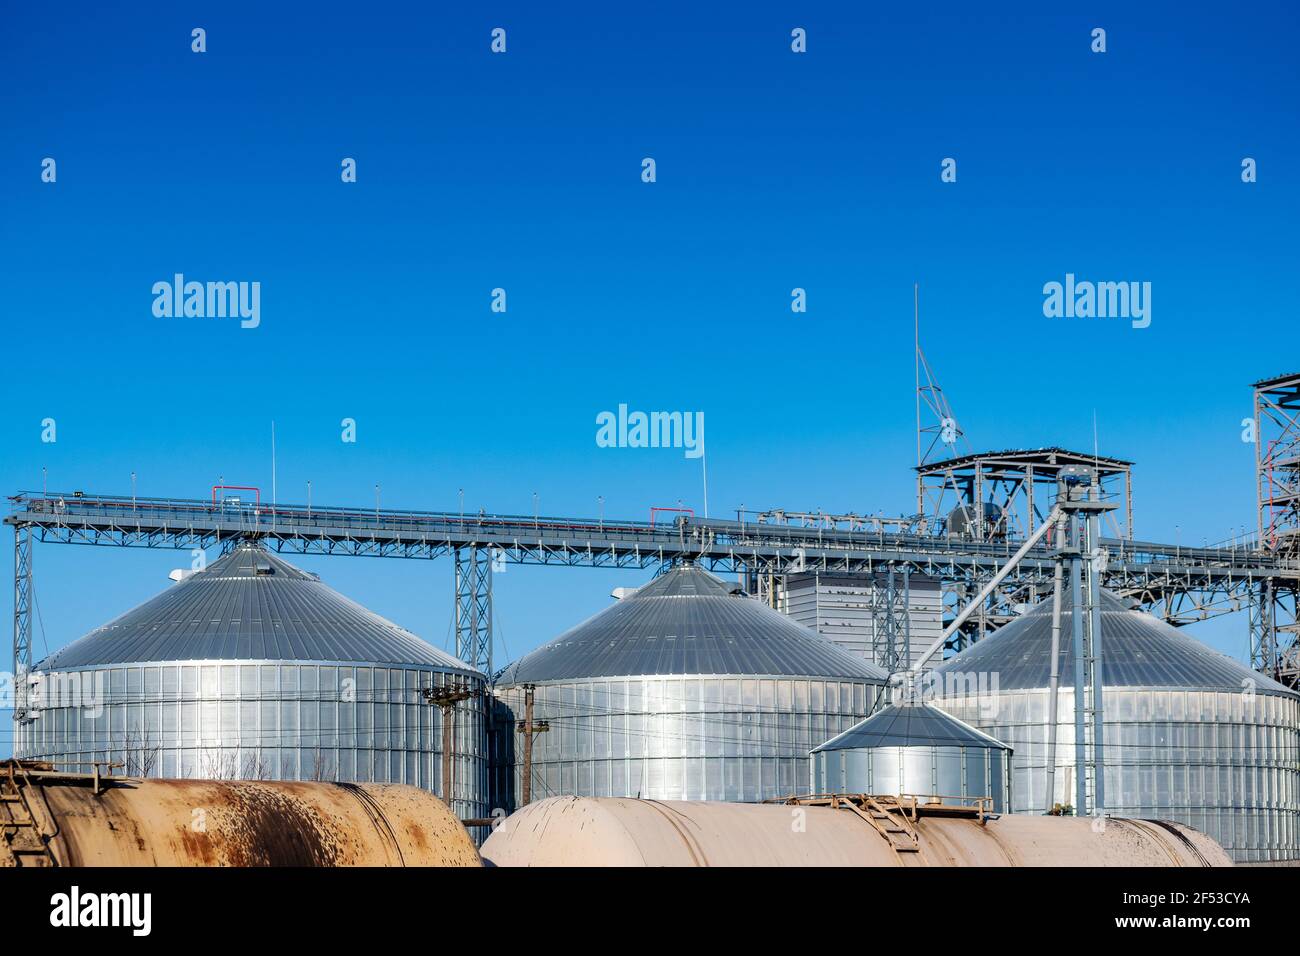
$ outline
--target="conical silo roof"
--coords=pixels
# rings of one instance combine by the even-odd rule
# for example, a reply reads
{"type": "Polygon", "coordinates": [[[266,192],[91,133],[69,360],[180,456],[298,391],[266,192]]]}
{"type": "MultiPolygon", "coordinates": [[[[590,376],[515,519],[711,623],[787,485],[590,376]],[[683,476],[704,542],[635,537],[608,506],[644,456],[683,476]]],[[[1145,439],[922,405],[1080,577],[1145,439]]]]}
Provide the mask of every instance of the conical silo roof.
{"type": "Polygon", "coordinates": [[[800,676],[886,683],[889,675],[884,670],[845,651],[832,642],[756,600],[737,593],[721,580],[694,566],[682,564],[507,667],[500,681],[505,684],[626,676],[695,675],[800,676]]]}
{"type": "Polygon", "coordinates": [[[474,669],[322,583],[316,575],[304,572],[253,542],[242,543],[201,571],[189,575],[156,596],[56,652],[37,665],[42,671],[140,662],[214,660],[302,661],[415,665],[475,674],[474,669]]]}
{"type": "MultiPolygon", "coordinates": [[[[1103,676],[1105,687],[1153,687],[1240,692],[1253,685],[1255,692],[1300,697],[1284,686],[1222,654],[1150,614],[1130,608],[1124,600],[1105,589],[1100,594],[1103,676]]],[[[1043,688],[1049,686],[1051,665],[1052,600],[1050,596],[988,637],[935,668],[934,674],[941,680],[947,675],[996,675],[996,691],[1043,688]]],[[[1073,602],[1067,588],[1062,599],[1062,627],[1060,643],[1060,686],[1073,686],[1074,668],[1070,611],[1073,602]]]]}
{"type": "Polygon", "coordinates": [[[890,705],[816,748],[813,752],[850,749],[867,749],[883,747],[977,747],[1010,750],[1005,744],[947,713],[934,705],[924,702],[905,702],[890,705]]]}

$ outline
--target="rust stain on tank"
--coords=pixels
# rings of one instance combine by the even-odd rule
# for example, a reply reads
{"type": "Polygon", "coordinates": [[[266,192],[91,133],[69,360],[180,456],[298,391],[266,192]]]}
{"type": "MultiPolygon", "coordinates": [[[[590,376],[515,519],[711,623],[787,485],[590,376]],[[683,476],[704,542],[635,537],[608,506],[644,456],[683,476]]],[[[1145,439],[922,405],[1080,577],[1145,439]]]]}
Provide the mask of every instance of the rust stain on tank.
{"type": "Polygon", "coordinates": [[[220,809],[229,811],[233,819],[225,820],[226,814],[221,812],[222,824],[229,829],[224,845],[227,864],[237,866],[265,866],[270,864],[293,866],[334,866],[340,857],[338,844],[323,825],[318,813],[300,801],[290,799],[283,793],[258,786],[227,793],[228,804],[220,809]]]}
{"type": "Polygon", "coordinates": [[[50,847],[63,866],[372,866],[421,865],[482,866],[482,861],[469,834],[442,802],[425,790],[401,785],[310,782],[125,779],[110,781],[98,793],[71,774],[38,787],[58,828],[50,847]]]}

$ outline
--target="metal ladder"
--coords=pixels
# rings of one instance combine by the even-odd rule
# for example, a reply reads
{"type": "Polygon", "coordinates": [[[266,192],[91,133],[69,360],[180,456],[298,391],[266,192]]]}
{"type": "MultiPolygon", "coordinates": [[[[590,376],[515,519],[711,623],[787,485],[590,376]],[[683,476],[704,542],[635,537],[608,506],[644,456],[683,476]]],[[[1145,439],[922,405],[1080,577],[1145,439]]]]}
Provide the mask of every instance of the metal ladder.
{"type": "Polygon", "coordinates": [[[49,845],[50,836],[37,820],[26,795],[32,791],[33,784],[24,767],[11,761],[0,779],[0,867],[53,867],[58,865],[49,845]]]}
{"type": "Polygon", "coordinates": [[[833,805],[838,808],[849,809],[877,830],[896,853],[915,853],[919,851],[919,834],[907,815],[907,808],[898,798],[867,795],[863,794],[854,799],[837,798],[833,805]]]}

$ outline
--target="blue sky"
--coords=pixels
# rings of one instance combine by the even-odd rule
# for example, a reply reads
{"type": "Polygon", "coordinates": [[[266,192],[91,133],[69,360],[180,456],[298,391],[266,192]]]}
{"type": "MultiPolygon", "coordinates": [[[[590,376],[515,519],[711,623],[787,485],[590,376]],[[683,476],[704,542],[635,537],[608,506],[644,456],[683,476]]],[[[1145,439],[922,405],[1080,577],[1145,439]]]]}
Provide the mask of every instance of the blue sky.
{"type": "MultiPolygon", "coordinates": [[[[700,464],[673,450],[598,449],[594,416],[617,407],[705,411],[711,506],[904,512],[913,506],[912,282],[920,282],[924,345],[974,447],[1090,446],[1095,409],[1102,453],[1134,459],[1138,536],[1213,542],[1254,523],[1253,449],[1239,439],[1253,380],[1296,367],[1297,13],[1293,5],[1087,4],[926,5],[915,13],[853,4],[650,5],[619,11],[591,5],[484,4],[462,12],[419,4],[313,5],[304,13],[251,3],[137,4],[59,15],[28,5],[7,10],[0,40],[0,283],[9,339],[0,424],[0,490],[50,487],[127,494],[135,470],[140,495],[204,496],[216,480],[270,487],[270,421],[277,422],[279,498],[329,504],[384,504],[412,508],[477,509],[565,514],[642,518],[653,504],[701,506],[700,464]],[[1152,324],[1044,318],[1042,286],[1070,272],[1083,278],[1152,282],[1152,324]],[[247,331],[231,320],[153,317],[151,285],[180,271],[190,279],[260,281],[261,327],[247,331]],[[492,28],[507,29],[507,53],[488,51],[492,28]],[[790,52],[792,28],[807,29],[808,53],[790,52]],[[191,28],[207,29],[207,53],[191,53],[191,28]],[[342,158],[357,159],[358,182],[340,182],[342,158]],[[790,312],[792,288],[807,289],[808,312],[790,312]],[[1241,183],[1242,158],[1257,160],[1259,182],[1241,183]],[[1107,53],[1090,52],[1092,28],[1107,29],[1107,53]],[[940,182],[942,158],[957,159],[957,183],[940,182]],[[58,443],[40,442],[44,417],[57,419],[58,443]],[[357,420],[357,443],[340,442],[342,418],[357,420]],[[42,158],[57,160],[57,183],[41,183],[42,158]],[[489,311],[495,287],[507,289],[508,312],[489,311]],[[641,182],[642,158],[657,160],[657,183],[641,182]]],[[[154,594],[183,554],[44,546],[37,549],[38,657],[154,594]]],[[[638,573],[512,567],[497,583],[501,658],[516,656],[605,605],[610,587],[640,583],[638,573]]],[[[334,586],[441,646],[449,639],[452,588],[450,563],[302,559],[334,586]]],[[[1242,615],[1194,631],[1244,660],[1247,622],[1242,615]]]]}

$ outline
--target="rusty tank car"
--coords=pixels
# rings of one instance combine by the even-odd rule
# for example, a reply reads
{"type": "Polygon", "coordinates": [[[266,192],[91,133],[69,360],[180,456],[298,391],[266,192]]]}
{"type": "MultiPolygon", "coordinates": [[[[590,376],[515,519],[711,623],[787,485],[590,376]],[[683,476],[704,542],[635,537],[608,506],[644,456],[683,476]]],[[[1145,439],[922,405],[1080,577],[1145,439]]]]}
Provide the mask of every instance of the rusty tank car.
{"type": "Polygon", "coordinates": [[[479,851],[460,820],[427,790],[403,785],[297,782],[137,779],[56,772],[47,765],[10,761],[0,765],[0,866],[467,866],[775,866],[1231,866],[1230,858],[1210,837],[1180,824],[1151,820],[992,815],[987,798],[966,803],[925,802],[909,797],[836,794],[760,804],[568,797],[544,799],[504,819],[479,851]]]}
{"type": "Polygon", "coordinates": [[[980,806],[912,803],[903,798],[836,795],[784,804],[749,804],[597,798],[555,797],[537,802],[507,818],[484,843],[481,853],[489,866],[910,866],[933,867],[994,866],[1232,866],[1231,860],[1217,842],[1188,826],[1160,821],[1013,815],[988,816],[980,806]]]}
{"type": "Polygon", "coordinates": [[[47,765],[10,761],[0,764],[0,866],[282,866],[481,866],[480,856],[466,829],[439,799],[424,789],[406,785],[271,781],[131,779],[56,772],[47,765]]]}

